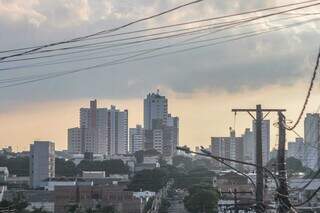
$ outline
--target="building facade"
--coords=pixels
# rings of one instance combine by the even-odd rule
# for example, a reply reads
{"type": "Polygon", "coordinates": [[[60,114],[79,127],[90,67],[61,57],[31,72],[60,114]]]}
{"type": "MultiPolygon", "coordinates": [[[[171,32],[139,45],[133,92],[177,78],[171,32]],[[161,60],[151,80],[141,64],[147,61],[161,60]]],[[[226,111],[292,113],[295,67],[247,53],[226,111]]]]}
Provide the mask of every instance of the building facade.
{"type": "Polygon", "coordinates": [[[55,177],[55,146],[53,142],[47,141],[35,141],[34,144],[30,144],[30,180],[32,188],[37,188],[42,187],[42,181],[48,178],[52,178],[55,177]]]}
{"type": "Polygon", "coordinates": [[[150,93],[148,94],[146,99],[144,99],[144,128],[148,130],[154,129],[153,124],[153,120],[162,120],[164,124],[165,123],[167,122],[168,112],[168,101],[165,96],[163,96],[159,95],[159,91],[156,93],[150,93]]]}
{"type": "Polygon", "coordinates": [[[97,100],[92,100],[94,101],[90,101],[90,108],[80,108],[80,127],[68,129],[68,152],[74,154],[83,154],[87,152],[95,154],[105,154],[109,155],[126,154],[128,153],[128,110],[121,111],[112,105],[110,109],[106,108],[97,108],[97,100]]]}
{"type": "MultiPolygon", "coordinates": [[[[255,163],[256,161],[256,150],[254,134],[250,129],[251,128],[246,128],[244,134],[242,135],[243,141],[244,155],[243,157],[245,162],[251,163],[255,163]]],[[[249,168],[252,169],[252,167],[249,168]]]]}
{"type": "Polygon", "coordinates": [[[116,185],[108,185],[100,186],[90,185],[78,183],[76,186],[59,186],[55,187],[54,196],[55,212],[64,213],[68,212],[68,206],[72,205],[78,205],[82,210],[86,210],[90,208],[95,208],[99,205],[103,207],[106,206],[114,206],[117,212],[126,213],[139,213],[141,207],[140,203],[140,199],[133,196],[133,192],[127,191],[125,187],[116,185]]]}
{"type": "Polygon", "coordinates": [[[176,147],[179,143],[179,118],[171,116],[168,112],[168,101],[165,96],[161,96],[158,90],[157,94],[153,93],[147,95],[146,99],[144,99],[144,117],[145,139],[145,146],[144,146],[146,150],[150,149],[154,149],[165,156],[171,156],[175,154],[176,147]]]}
{"type": "Polygon", "coordinates": [[[136,127],[134,128],[130,128],[129,131],[129,151],[130,153],[134,153],[141,150],[144,150],[145,140],[145,132],[144,127],[143,129],[141,125],[136,125],[136,127]]]}
{"type": "MultiPolygon", "coordinates": [[[[211,151],[213,155],[232,159],[236,160],[240,160],[243,161],[244,152],[243,145],[243,138],[241,137],[236,137],[235,132],[235,131],[230,128],[230,136],[228,137],[212,137],[211,140],[211,151]]],[[[222,163],[215,161],[214,162],[216,167],[225,168],[225,167],[222,163]]],[[[231,165],[240,169],[244,167],[243,166],[232,162],[231,165]]]]}
{"type": "Polygon", "coordinates": [[[318,113],[308,113],[305,118],[304,123],[304,137],[305,141],[304,160],[303,162],[304,166],[305,166],[315,170],[319,169],[319,157],[320,159],[319,150],[319,142],[320,136],[319,138],[320,130],[320,124],[319,126],[320,120],[320,114],[318,113]]]}
{"type": "Polygon", "coordinates": [[[82,149],[81,138],[81,128],[77,127],[73,128],[68,129],[68,152],[72,154],[79,154],[83,153],[82,149]]]}
{"type": "Polygon", "coordinates": [[[107,122],[108,130],[108,147],[109,145],[108,154],[111,155],[120,155],[127,154],[128,152],[128,110],[121,111],[117,109],[116,108],[115,106],[111,106],[111,108],[108,112],[108,124],[107,122]]]}
{"type": "MultiPolygon", "coordinates": [[[[265,166],[268,162],[270,159],[270,120],[263,120],[262,123],[262,148],[263,162],[263,166],[265,166]]],[[[254,120],[252,125],[253,127],[253,134],[254,140],[256,137],[256,127],[255,122],[254,120]]]]}
{"type": "Polygon", "coordinates": [[[295,158],[303,162],[304,158],[304,147],[305,149],[303,138],[296,138],[294,142],[288,142],[288,149],[287,156],[288,158],[291,157],[295,158]]]}

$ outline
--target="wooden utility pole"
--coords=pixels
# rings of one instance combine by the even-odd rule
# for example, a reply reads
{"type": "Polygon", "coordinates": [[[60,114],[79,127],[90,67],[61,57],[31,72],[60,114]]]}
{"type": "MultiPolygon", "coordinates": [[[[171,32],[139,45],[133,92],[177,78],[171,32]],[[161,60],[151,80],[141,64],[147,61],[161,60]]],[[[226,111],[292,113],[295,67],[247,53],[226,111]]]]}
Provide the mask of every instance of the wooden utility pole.
{"type": "MultiPolygon", "coordinates": [[[[262,122],[265,117],[271,112],[283,112],[287,110],[283,109],[262,109],[261,105],[259,104],[260,105],[256,105],[256,109],[232,109],[232,112],[246,112],[252,117],[255,122],[256,148],[256,162],[257,166],[256,171],[256,202],[257,212],[264,212],[264,186],[263,161],[263,157],[262,152],[263,154],[262,145],[262,122]],[[256,112],[256,116],[255,118],[252,112],[256,112]],[[263,112],[267,112],[265,116],[263,116],[263,112]]],[[[268,151],[270,150],[265,150],[268,151]]]]}
{"type": "Polygon", "coordinates": [[[285,123],[285,116],[281,113],[283,112],[278,112],[279,122],[279,141],[278,145],[277,162],[278,175],[279,183],[279,187],[277,191],[278,192],[279,208],[279,213],[282,213],[287,212],[290,210],[291,206],[290,202],[288,198],[289,192],[288,194],[287,178],[285,151],[286,134],[285,123]]]}

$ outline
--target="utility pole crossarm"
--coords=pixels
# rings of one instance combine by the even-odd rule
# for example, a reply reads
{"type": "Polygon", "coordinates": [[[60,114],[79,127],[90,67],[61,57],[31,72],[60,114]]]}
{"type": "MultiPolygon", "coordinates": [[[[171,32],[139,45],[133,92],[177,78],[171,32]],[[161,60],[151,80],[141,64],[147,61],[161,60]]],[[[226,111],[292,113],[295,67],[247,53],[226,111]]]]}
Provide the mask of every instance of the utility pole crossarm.
{"type": "MultiPolygon", "coordinates": [[[[284,112],[287,110],[285,109],[261,109],[262,112],[284,112]]],[[[256,112],[256,109],[232,109],[232,112],[256,112]]]]}
{"type": "Polygon", "coordinates": [[[262,133],[262,121],[272,112],[276,112],[279,114],[286,111],[285,109],[265,108],[263,109],[260,104],[255,106],[257,107],[255,108],[239,109],[232,109],[232,112],[236,113],[239,112],[245,112],[249,114],[253,119],[255,124],[255,129],[256,151],[256,165],[257,163],[256,172],[256,212],[260,213],[261,212],[265,212],[264,193],[264,184],[263,163],[263,154],[262,133]],[[265,111],[267,115],[263,116],[263,114],[265,111]],[[256,116],[253,115],[253,112],[255,112],[256,116]]]}

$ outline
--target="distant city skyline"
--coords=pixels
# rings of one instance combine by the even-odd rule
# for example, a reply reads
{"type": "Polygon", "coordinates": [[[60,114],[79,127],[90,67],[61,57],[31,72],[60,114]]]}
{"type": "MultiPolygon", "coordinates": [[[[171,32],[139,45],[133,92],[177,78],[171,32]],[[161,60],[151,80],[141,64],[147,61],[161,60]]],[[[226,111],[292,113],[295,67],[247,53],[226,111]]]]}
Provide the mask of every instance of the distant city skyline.
{"type": "MultiPolygon", "coordinates": [[[[260,103],[264,106],[287,108],[286,114],[288,119],[295,119],[297,115],[296,107],[301,105],[301,101],[305,94],[305,84],[299,84],[295,86],[280,87],[270,87],[266,89],[235,94],[220,93],[199,93],[188,96],[176,94],[169,91],[161,90],[164,95],[170,100],[170,112],[180,117],[180,144],[189,146],[193,148],[199,145],[209,146],[210,142],[210,137],[214,135],[224,136],[228,136],[228,127],[233,126],[234,115],[230,112],[232,107],[254,107],[256,103],[260,103]],[[296,98],[286,96],[287,93],[296,94],[296,98]],[[200,123],[204,125],[204,128],[199,128],[200,123]],[[278,104],[272,104],[276,98],[278,104]],[[265,94],[265,97],[261,97],[260,94],[265,94]]],[[[67,128],[78,125],[79,119],[77,112],[81,106],[87,106],[89,100],[94,98],[55,102],[44,102],[31,104],[27,104],[23,106],[13,106],[11,110],[0,113],[0,120],[9,125],[4,125],[0,130],[1,139],[0,144],[0,148],[11,145],[16,150],[18,145],[19,151],[28,150],[31,142],[35,140],[50,140],[55,142],[57,150],[66,149],[67,141],[67,128]]],[[[124,99],[105,99],[97,97],[102,106],[109,106],[113,104],[120,108],[129,110],[129,128],[133,127],[137,124],[143,124],[143,102],[144,94],[140,98],[124,99]]],[[[251,127],[251,118],[247,115],[237,115],[236,124],[236,133],[239,137],[244,132],[245,128],[251,127]]],[[[271,126],[271,148],[275,146],[277,129],[271,126]]],[[[307,112],[314,112],[318,107],[318,103],[312,101],[307,109],[307,112]]],[[[288,131],[288,140],[294,140],[296,136],[288,131]]],[[[303,136],[303,124],[301,123],[297,130],[303,136]]],[[[270,115],[271,120],[271,124],[277,119],[276,115],[270,115]]],[[[312,99],[320,99],[320,96],[315,94],[312,99]]]]}

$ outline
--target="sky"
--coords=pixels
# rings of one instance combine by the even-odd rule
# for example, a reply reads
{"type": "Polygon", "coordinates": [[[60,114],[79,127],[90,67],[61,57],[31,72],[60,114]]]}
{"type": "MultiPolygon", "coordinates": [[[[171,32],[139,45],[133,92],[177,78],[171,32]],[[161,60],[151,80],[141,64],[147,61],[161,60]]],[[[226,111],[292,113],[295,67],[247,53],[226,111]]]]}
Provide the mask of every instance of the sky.
{"type": "MultiPolygon", "coordinates": [[[[11,145],[19,151],[28,149],[33,140],[53,140],[56,144],[57,149],[65,149],[67,144],[67,128],[79,126],[79,108],[88,106],[91,99],[97,99],[100,107],[116,105],[119,109],[129,109],[129,128],[143,122],[143,98],[149,93],[160,89],[160,93],[169,99],[169,111],[180,118],[180,143],[187,146],[209,145],[211,136],[227,136],[229,127],[235,128],[237,135],[241,135],[246,127],[251,127],[251,118],[246,114],[238,114],[235,119],[231,109],[241,107],[252,108],[259,103],[267,107],[287,108],[286,117],[295,121],[304,100],[319,47],[320,26],[316,16],[300,17],[288,20],[285,15],[277,17],[261,20],[257,24],[218,33],[214,36],[224,36],[238,33],[263,30],[310,19],[315,19],[306,24],[266,34],[176,54],[168,54],[158,57],[111,66],[102,67],[61,77],[9,88],[0,88],[0,147],[11,145]]],[[[0,0],[0,51],[43,44],[65,40],[119,26],[134,20],[155,14],[186,2],[181,0],[101,0],[97,1],[81,0],[0,0]]],[[[179,10],[163,16],[131,26],[123,32],[201,19],[280,5],[299,1],[274,0],[270,1],[251,0],[247,1],[230,0],[226,1],[206,0],[200,3],[179,10]]],[[[95,56],[121,53],[121,51],[134,51],[140,48],[150,48],[179,43],[186,38],[175,38],[153,42],[148,42],[140,46],[130,46],[120,49],[103,49],[99,52],[89,52],[76,56],[66,56],[63,60],[76,59],[80,60],[68,63],[18,69],[3,71],[1,68],[23,66],[34,63],[53,62],[56,58],[0,64],[0,78],[4,79],[51,72],[70,70],[107,62],[112,59],[105,57],[88,61],[80,59],[95,56]]],[[[316,82],[307,111],[316,112],[319,105],[319,86],[316,82]]],[[[277,129],[272,126],[271,135],[271,143],[275,146],[277,129]]],[[[320,6],[298,11],[305,13],[318,11],[320,6]]],[[[302,122],[298,128],[298,132],[303,135],[302,122]]],[[[293,140],[295,135],[288,133],[288,140],[293,140]]],[[[274,114],[270,118],[273,124],[277,118],[274,114]]],[[[165,49],[158,53],[167,53],[165,49]]],[[[172,50],[179,50],[184,47],[180,47],[172,50]]],[[[213,38],[209,35],[203,38],[213,38]]]]}

